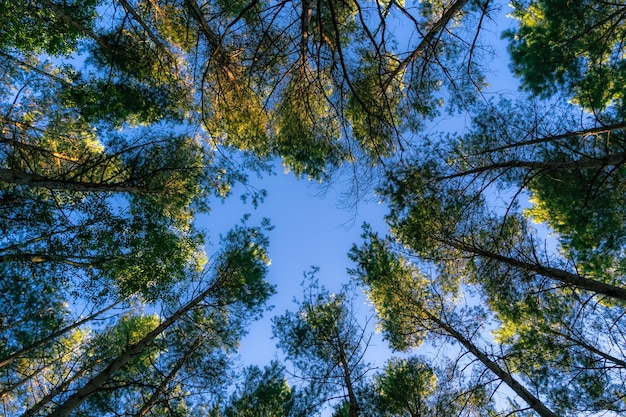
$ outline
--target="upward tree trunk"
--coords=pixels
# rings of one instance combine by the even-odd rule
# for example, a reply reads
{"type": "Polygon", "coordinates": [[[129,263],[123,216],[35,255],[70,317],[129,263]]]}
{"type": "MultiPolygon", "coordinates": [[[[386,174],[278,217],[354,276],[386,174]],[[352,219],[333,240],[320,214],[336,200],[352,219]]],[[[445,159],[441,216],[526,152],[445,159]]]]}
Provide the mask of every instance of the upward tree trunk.
{"type": "Polygon", "coordinates": [[[358,417],[358,403],[354,388],[348,361],[345,350],[343,345],[337,334],[338,346],[339,352],[341,365],[343,370],[344,377],[344,381],[346,388],[348,392],[349,408],[349,417],[358,417]]]}
{"type": "Polygon", "coordinates": [[[622,122],[609,125],[579,130],[561,134],[537,138],[529,140],[513,143],[481,151],[480,154],[487,154],[495,152],[499,152],[514,148],[522,147],[551,142],[555,142],[559,140],[580,137],[584,137],[606,133],[612,133],[610,132],[626,129],[626,122],[622,122]]]}
{"type": "Polygon", "coordinates": [[[104,369],[90,380],[80,389],[73,394],[52,413],[48,417],[67,417],[88,398],[95,393],[119,370],[128,363],[135,356],[139,354],[157,338],[162,333],[193,308],[203,301],[207,297],[216,290],[216,286],[219,285],[219,281],[212,285],[195,298],[175,312],[172,316],[164,321],[156,328],[145,336],[139,341],[127,347],[125,351],[123,352],[104,369]]]}
{"type": "Polygon", "coordinates": [[[593,354],[609,362],[612,362],[616,367],[620,367],[626,369],[626,361],[615,357],[601,350],[597,347],[592,345],[585,341],[580,337],[574,337],[568,334],[552,328],[548,327],[548,331],[569,341],[576,345],[580,346],[589,351],[593,354]]]}
{"type": "Polygon", "coordinates": [[[619,300],[626,301],[626,288],[616,286],[599,281],[587,278],[583,276],[560,269],[549,267],[536,263],[532,263],[506,256],[458,241],[440,237],[439,241],[444,244],[459,250],[473,254],[505,264],[526,271],[535,273],[581,289],[600,294],[619,300]]]}
{"type": "Polygon", "coordinates": [[[448,175],[437,177],[437,180],[440,181],[493,171],[508,169],[519,168],[538,171],[558,171],[580,169],[600,169],[607,166],[615,166],[624,164],[626,161],[626,152],[611,154],[596,158],[583,158],[579,160],[571,161],[519,161],[521,160],[505,161],[491,164],[448,175]]]}
{"type": "Polygon", "coordinates": [[[132,15],[133,19],[140,24],[148,36],[156,45],[164,50],[167,54],[171,56],[169,48],[161,38],[155,33],[153,31],[137,12],[128,2],[127,0],[118,0],[126,12],[132,15]]]}
{"type": "Polygon", "coordinates": [[[83,319],[76,322],[71,325],[52,333],[36,342],[11,354],[0,360],[0,369],[10,363],[14,360],[21,357],[66,333],[94,319],[104,313],[112,309],[124,300],[120,300],[98,311],[83,319]]]}
{"type": "Polygon", "coordinates": [[[209,44],[213,56],[219,63],[222,69],[230,81],[234,82],[236,79],[233,69],[232,61],[227,55],[222,47],[220,39],[216,33],[212,29],[204,17],[200,8],[195,0],[185,0],[186,3],[191,13],[198,24],[201,32],[203,33],[209,44]]]}
{"type": "Polygon", "coordinates": [[[143,187],[128,185],[121,183],[95,183],[53,178],[49,178],[38,174],[34,174],[12,169],[0,168],[0,182],[18,185],[25,185],[33,188],[37,187],[51,189],[78,192],[91,192],[95,193],[102,192],[123,192],[139,194],[146,193],[157,193],[157,190],[150,190],[143,187]]]}
{"type": "Polygon", "coordinates": [[[492,360],[475,345],[454,328],[427,310],[423,310],[426,317],[467,349],[473,355],[517,394],[521,398],[534,410],[542,417],[559,417],[549,409],[536,397],[531,393],[521,384],[507,371],[503,369],[496,362],[492,360]]]}
{"type": "Polygon", "coordinates": [[[170,371],[155,390],[150,397],[133,417],[141,417],[145,416],[159,399],[160,397],[165,391],[168,385],[174,378],[186,362],[191,354],[200,346],[204,339],[204,335],[200,335],[195,341],[179,359],[173,366],[170,371]]]}

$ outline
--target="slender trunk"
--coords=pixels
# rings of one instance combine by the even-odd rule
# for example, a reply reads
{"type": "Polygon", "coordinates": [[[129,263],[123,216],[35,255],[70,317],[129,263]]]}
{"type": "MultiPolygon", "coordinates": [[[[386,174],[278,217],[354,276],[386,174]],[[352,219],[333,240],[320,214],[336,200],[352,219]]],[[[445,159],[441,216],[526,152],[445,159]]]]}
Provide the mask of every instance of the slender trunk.
{"type": "Polygon", "coordinates": [[[586,158],[575,161],[554,162],[546,161],[506,161],[483,166],[453,174],[437,177],[436,180],[440,181],[493,171],[505,169],[521,168],[524,169],[542,171],[556,171],[580,169],[599,169],[608,166],[615,166],[624,164],[626,161],[626,152],[622,152],[597,158],[586,158]]]}
{"type": "Polygon", "coordinates": [[[595,293],[604,295],[608,297],[621,300],[626,302],[626,288],[616,286],[599,281],[587,278],[583,276],[560,269],[544,266],[540,264],[527,262],[495,253],[475,246],[445,238],[440,238],[439,241],[456,249],[509,265],[522,270],[535,273],[558,281],[562,283],[595,293]]]}
{"type": "Polygon", "coordinates": [[[158,193],[158,191],[136,186],[128,185],[121,183],[96,183],[50,178],[37,174],[27,173],[22,171],[4,168],[0,168],[0,182],[8,183],[18,185],[25,185],[33,188],[37,187],[51,189],[79,192],[92,192],[96,193],[107,192],[123,192],[139,194],[152,193],[158,193]]]}
{"type": "Polygon", "coordinates": [[[212,59],[214,57],[230,81],[235,81],[236,79],[235,75],[232,69],[232,63],[229,57],[225,54],[218,36],[212,29],[204,17],[200,8],[194,0],[186,0],[186,3],[190,11],[194,18],[198,23],[200,30],[204,35],[208,42],[211,50],[212,59]]]}
{"type": "Polygon", "coordinates": [[[338,335],[338,345],[341,365],[343,370],[344,378],[345,385],[348,392],[349,406],[349,417],[358,417],[358,409],[359,411],[358,403],[354,388],[352,382],[351,374],[348,362],[343,344],[338,335]]]}
{"type": "Polygon", "coordinates": [[[34,65],[32,65],[14,56],[0,50],[0,56],[13,61],[23,68],[30,70],[51,79],[56,81],[66,86],[71,87],[72,85],[70,82],[55,75],[46,72],[38,68],[34,65]]]}
{"type": "Polygon", "coordinates": [[[47,6],[60,18],[80,32],[90,37],[104,48],[109,50],[109,45],[101,39],[101,38],[88,28],[68,14],[63,10],[63,8],[57,5],[50,0],[39,0],[47,6]]]}
{"type": "Polygon", "coordinates": [[[45,241],[49,239],[54,236],[60,236],[66,233],[70,233],[82,227],[92,226],[97,223],[94,221],[89,221],[79,226],[72,226],[61,229],[56,229],[50,233],[44,233],[40,235],[27,240],[16,243],[6,246],[0,248],[0,257],[5,254],[17,254],[27,250],[32,245],[38,242],[45,241]]]}
{"type": "Polygon", "coordinates": [[[508,372],[500,367],[496,362],[492,360],[475,345],[454,328],[426,310],[423,310],[427,318],[462,345],[484,365],[498,377],[533,409],[542,417],[559,417],[544,405],[543,402],[533,395],[508,372]]]}
{"type": "MultiPolygon", "coordinates": [[[[56,159],[70,162],[75,163],[79,162],[79,158],[70,156],[44,148],[27,143],[12,139],[0,139],[0,143],[5,143],[11,146],[19,149],[24,151],[38,153],[42,155],[47,155],[51,156],[56,159]]],[[[38,129],[33,126],[24,125],[21,122],[9,120],[0,116],[0,120],[4,122],[12,122],[18,129],[23,130],[24,128],[28,128],[39,131],[43,131],[43,129],[38,129]]]]}
{"type": "Polygon", "coordinates": [[[7,262],[19,262],[42,263],[57,263],[69,265],[80,268],[97,268],[101,267],[107,263],[117,260],[126,259],[130,259],[129,257],[123,256],[112,257],[108,258],[85,256],[54,255],[31,253],[12,253],[14,254],[0,255],[0,263],[7,262]]]}
{"type": "Polygon", "coordinates": [[[308,50],[309,35],[309,31],[312,14],[312,9],[310,4],[311,0],[302,0],[301,21],[301,30],[300,55],[300,60],[303,67],[306,62],[308,50]]]}
{"type": "Polygon", "coordinates": [[[0,400],[4,400],[8,395],[15,392],[19,388],[24,385],[46,369],[52,366],[52,363],[46,365],[16,382],[0,391],[0,400]]]}
{"type": "Polygon", "coordinates": [[[198,23],[201,31],[205,36],[214,53],[220,49],[220,42],[218,37],[212,30],[210,26],[203,16],[200,8],[194,0],[186,0],[187,5],[195,19],[198,23]]]}
{"type": "Polygon", "coordinates": [[[402,61],[394,71],[389,74],[387,86],[409,65],[419,57],[428,47],[432,46],[432,43],[435,38],[445,27],[452,19],[460,13],[463,7],[467,4],[469,0],[458,0],[451,4],[450,6],[444,13],[432,26],[412,53],[402,61]]]}
{"type": "Polygon", "coordinates": [[[548,328],[548,330],[558,336],[562,337],[567,340],[585,349],[607,361],[625,369],[626,369],[626,361],[615,357],[601,350],[594,346],[589,344],[583,340],[579,338],[575,338],[569,335],[552,328],[548,328]]]}
{"type": "MultiPolygon", "coordinates": [[[[40,308],[36,311],[25,316],[21,319],[2,326],[0,326],[0,332],[4,332],[11,329],[18,327],[22,324],[30,320],[34,317],[38,316],[47,311],[51,311],[49,306],[45,306],[40,308]]],[[[2,367],[2,363],[0,361],[0,368],[2,367]]]]}
{"type": "Polygon", "coordinates": [[[168,47],[162,39],[158,35],[154,33],[144,20],[130,4],[127,0],[118,0],[126,12],[132,15],[133,19],[140,24],[150,39],[159,47],[166,51],[169,56],[170,52],[168,47]]]}
{"type": "Polygon", "coordinates": [[[114,360],[104,369],[90,380],[80,389],[79,389],[57,408],[49,417],[67,417],[88,398],[95,393],[119,370],[129,362],[135,356],[145,350],[155,339],[184,315],[199,304],[214,291],[219,284],[219,280],[195,298],[175,312],[173,315],[164,321],[156,328],[145,336],[139,341],[129,346],[114,360]]]}
{"type": "Polygon", "coordinates": [[[120,300],[98,311],[83,319],[78,321],[67,327],[52,333],[48,336],[30,345],[7,356],[3,359],[0,359],[0,369],[8,364],[9,364],[14,360],[21,357],[42,346],[62,335],[90,321],[120,304],[124,300],[120,300]]]}
{"type": "Polygon", "coordinates": [[[33,406],[26,411],[21,417],[32,417],[37,415],[39,411],[47,405],[58,395],[67,390],[70,384],[85,374],[90,368],[84,368],[70,377],[61,384],[53,389],[33,406]]]}
{"type": "Polygon", "coordinates": [[[156,403],[167,388],[167,386],[174,378],[187,361],[189,357],[200,345],[204,338],[204,334],[203,336],[198,337],[188,350],[184,354],[174,365],[166,377],[162,381],[150,397],[141,408],[134,416],[137,417],[142,417],[147,414],[155,403],[156,403]]]}
{"type": "Polygon", "coordinates": [[[527,146],[544,143],[553,142],[563,139],[567,139],[577,137],[583,137],[605,133],[610,133],[612,132],[626,129],[626,122],[619,123],[574,131],[558,135],[543,137],[506,145],[481,151],[480,154],[487,154],[495,152],[498,152],[514,148],[527,146]]]}

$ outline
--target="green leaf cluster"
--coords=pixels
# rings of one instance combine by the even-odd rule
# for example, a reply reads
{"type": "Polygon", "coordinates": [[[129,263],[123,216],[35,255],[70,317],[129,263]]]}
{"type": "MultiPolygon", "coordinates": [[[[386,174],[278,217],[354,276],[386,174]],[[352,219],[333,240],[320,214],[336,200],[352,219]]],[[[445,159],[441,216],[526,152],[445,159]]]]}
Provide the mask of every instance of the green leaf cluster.
{"type": "Polygon", "coordinates": [[[600,111],[611,105],[623,108],[623,84],[626,68],[623,64],[624,6],[620,3],[579,0],[574,1],[540,0],[538,1],[516,1],[512,3],[514,10],[513,15],[519,22],[519,27],[506,33],[515,73],[522,78],[524,87],[538,94],[550,94],[556,92],[556,88],[563,88],[565,92],[574,102],[591,111],[600,111]]]}

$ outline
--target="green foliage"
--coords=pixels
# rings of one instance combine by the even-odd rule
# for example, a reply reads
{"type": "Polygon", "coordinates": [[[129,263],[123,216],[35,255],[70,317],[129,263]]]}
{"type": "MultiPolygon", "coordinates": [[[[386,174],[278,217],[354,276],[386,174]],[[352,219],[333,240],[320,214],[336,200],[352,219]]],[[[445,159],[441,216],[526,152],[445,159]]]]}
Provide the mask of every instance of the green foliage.
{"type": "Polygon", "coordinates": [[[352,312],[347,289],[338,294],[331,293],[313,279],[316,269],[308,274],[308,284],[305,288],[305,298],[298,302],[298,312],[288,312],[273,319],[273,334],[279,340],[277,346],[282,349],[287,359],[292,362],[298,371],[297,377],[308,382],[312,391],[317,393],[317,403],[322,404],[329,398],[343,397],[349,404],[350,415],[360,407],[356,392],[369,366],[363,360],[363,354],[367,346],[368,340],[352,312]],[[338,392],[341,386],[343,393],[338,392]]]}
{"type": "MultiPolygon", "coordinates": [[[[187,135],[145,130],[118,132],[96,127],[77,114],[74,108],[66,108],[58,100],[59,87],[56,82],[38,73],[32,74],[16,66],[9,81],[9,87],[21,92],[10,98],[13,104],[4,103],[3,128],[13,139],[3,141],[0,156],[3,171],[19,179],[2,183],[0,209],[4,220],[0,228],[4,239],[0,253],[15,269],[28,268],[29,264],[44,270],[53,264],[59,274],[85,275],[76,292],[86,291],[92,295],[112,293],[128,295],[139,291],[153,299],[171,283],[184,277],[187,268],[202,268],[202,234],[193,227],[193,215],[200,210],[206,210],[210,195],[226,196],[231,180],[213,161],[200,141],[187,135]],[[23,88],[23,83],[37,88],[36,93],[23,88]]],[[[40,71],[51,71],[49,64],[34,64],[40,71]]],[[[67,285],[69,281],[56,278],[67,285]]]]}
{"type": "Polygon", "coordinates": [[[484,82],[479,68],[482,37],[473,30],[488,21],[493,1],[422,1],[408,7],[404,2],[302,1],[297,2],[149,0],[97,1],[50,0],[15,2],[0,0],[0,115],[0,336],[0,360],[64,329],[70,329],[3,366],[0,388],[7,416],[72,412],[76,415],[206,415],[208,411],[221,415],[309,416],[332,396],[335,416],[495,415],[489,397],[498,393],[491,381],[504,381],[536,411],[543,401],[563,415],[624,410],[623,305],[610,291],[623,287],[625,246],[623,102],[623,4],[582,0],[527,0],[513,2],[519,28],[508,33],[513,66],[527,90],[547,96],[562,91],[574,104],[559,107],[564,113],[542,113],[534,103],[519,108],[503,101],[474,112],[468,135],[406,139],[447,103],[451,113],[475,104],[484,82]],[[226,197],[233,183],[246,177],[241,160],[257,169],[277,157],[296,175],[324,181],[346,163],[389,171],[380,194],[389,203],[391,236],[382,239],[366,227],[362,246],[352,248],[353,274],[366,288],[391,347],[406,350],[423,345],[425,340],[454,341],[464,354],[444,369],[422,359],[392,360],[366,387],[368,367],[361,361],[369,338],[353,315],[349,290],[334,294],[312,281],[295,311],[274,319],[274,333],[297,375],[311,382],[302,390],[288,387],[281,365],[246,369],[243,382],[222,405],[228,366],[249,321],[259,317],[275,288],[268,284],[267,223],[258,228],[238,226],[225,236],[219,257],[205,269],[204,232],[197,229],[195,214],[208,210],[211,196],[226,197]],[[78,327],[80,305],[91,311],[114,299],[133,299],[119,315],[98,317],[78,327]],[[558,236],[558,252],[539,239],[528,218],[545,223],[558,236]],[[517,199],[532,196],[527,212],[518,211],[517,199]],[[468,308],[461,307],[467,289],[475,294],[468,308]],[[524,384],[540,394],[538,400],[523,394],[524,384]],[[481,363],[472,375],[467,353],[481,363]],[[500,205],[511,185],[514,198],[500,205]],[[485,332],[487,318],[496,339],[485,332]],[[588,112],[579,118],[575,105],[588,112]]]}
{"type": "Polygon", "coordinates": [[[370,404],[362,416],[401,417],[431,417],[447,415],[492,417],[498,415],[494,407],[493,401],[488,398],[488,391],[483,383],[479,381],[466,381],[458,369],[459,363],[450,362],[447,367],[441,369],[433,365],[430,358],[419,356],[411,356],[404,359],[396,358],[389,359],[381,370],[375,375],[370,384],[369,391],[370,404]]]}
{"type": "Polygon", "coordinates": [[[16,49],[28,53],[47,53],[53,55],[69,55],[76,52],[79,39],[83,37],[84,33],[77,29],[75,23],[86,28],[92,28],[97,17],[96,7],[99,0],[63,0],[53,2],[63,14],[52,10],[42,2],[1,0],[0,5],[2,12],[0,19],[0,49],[7,50],[16,49]]]}
{"type": "MultiPolygon", "coordinates": [[[[42,53],[70,55],[79,43],[84,46],[85,59],[64,61],[62,77],[49,70],[42,73],[62,83],[54,99],[95,126],[154,125],[161,122],[202,125],[212,144],[244,150],[263,160],[277,156],[284,158],[285,165],[297,174],[319,179],[327,178],[329,171],[364,154],[369,165],[393,157],[405,128],[420,126],[419,120],[405,120],[434,113],[441,100],[433,94],[449,77],[442,66],[464,57],[444,28],[454,29],[465,14],[458,11],[443,19],[447,7],[441,2],[421,2],[414,12],[400,3],[382,3],[377,18],[370,7],[347,1],[298,2],[292,9],[263,1],[212,1],[201,4],[183,1],[123,1],[116,8],[104,1],[77,4],[74,0],[45,1],[40,4],[5,2],[4,49],[12,53],[8,58],[22,59],[21,54],[42,53]],[[419,37],[428,36],[416,45],[403,46],[384,35],[379,46],[378,34],[386,33],[391,20],[401,17],[419,37]],[[436,44],[429,44],[432,36],[439,36],[436,44]],[[104,13],[97,17],[96,6],[104,13]],[[21,32],[20,25],[30,29],[21,32]]],[[[468,8],[468,14],[482,12],[474,6],[468,8]]],[[[464,83],[451,80],[457,87],[464,83]]]]}
{"type": "Polygon", "coordinates": [[[0,327],[0,358],[23,346],[27,346],[40,337],[59,328],[63,323],[64,317],[68,312],[67,306],[62,289],[45,279],[39,270],[23,271],[16,270],[3,263],[2,268],[2,274],[4,278],[0,283],[1,294],[0,327]],[[14,323],[21,323],[19,326],[14,323]]]}
{"type": "Polygon", "coordinates": [[[235,18],[241,18],[252,23],[256,18],[257,20],[259,15],[267,6],[267,1],[259,1],[251,2],[244,0],[237,0],[233,1],[225,0],[219,0],[218,3],[227,16],[235,18]]]}
{"type": "Polygon", "coordinates": [[[603,275],[603,271],[611,271],[608,275],[621,276],[624,262],[622,254],[624,229],[621,193],[624,186],[623,171],[623,123],[608,114],[598,115],[598,121],[578,119],[580,110],[571,105],[561,105],[557,102],[545,103],[524,102],[512,103],[506,99],[480,107],[473,121],[473,127],[468,134],[454,138],[447,138],[450,148],[450,162],[440,170],[439,178],[467,184],[491,183],[504,190],[513,187],[529,195],[529,208],[523,213],[535,222],[546,225],[554,232],[567,257],[575,261],[580,272],[597,276],[603,275]]]}
{"type": "Polygon", "coordinates": [[[535,177],[529,185],[533,206],[526,212],[534,221],[547,223],[560,236],[562,244],[571,256],[578,260],[581,272],[599,274],[603,271],[612,271],[615,276],[625,275],[626,261],[622,255],[623,249],[626,245],[626,225],[623,220],[626,216],[626,208],[621,197],[624,189],[626,169],[623,165],[597,171],[585,170],[560,171],[535,177]]]}
{"type": "MultiPolygon", "coordinates": [[[[526,384],[537,388],[542,395],[528,404],[542,403],[549,408],[546,415],[570,415],[592,410],[596,412],[624,410],[617,387],[623,383],[623,358],[615,349],[619,341],[601,336],[612,332],[606,326],[620,327],[623,323],[614,316],[623,314],[621,296],[598,297],[594,293],[603,291],[596,284],[613,284],[618,290],[623,282],[621,268],[623,247],[618,193],[622,162],[606,163],[622,146],[620,123],[608,130],[616,140],[610,144],[605,141],[606,129],[589,129],[590,136],[578,132],[518,139],[509,132],[544,129],[547,124],[536,125],[523,114],[507,120],[515,124],[501,126],[501,114],[494,113],[476,120],[483,125],[476,136],[470,135],[440,144],[436,151],[449,157],[449,161],[422,160],[398,169],[382,192],[390,204],[391,238],[381,239],[366,229],[362,247],[353,249],[351,256],[358,266],[352,273],[368,286],[369,295],[377,309],[385,334],[394,347],[404,349],[421,344],[426,333],[448,334],[468,349],[470,345],[450,303],[459,301],[459,291],[469,292],[496,318],[494,332],[501,356],[497,360],[482,356],[492,371],[503,364],[526,384]],[[563,247],[553,251],[552,242],[544,241],[528,219],[528,215],[553,227],[563,247]],[[417,265],[435,272],[415,290],[403,283],[418,280],[417,265]],[[533,193],[532,207],[522,214],[515,200],[522,191],[533,193]],[[512,183],[515,187],[513,199],[506,192],[512,183]],[[496,196],[505,201],[504,210],[496,196]],[[403,292],[404,297],[389,295],[403,292]],[[598,202],[591,198],[597,192],[598,202]]],[[[467,309],[478,324],[490,314],[467,309]]],[[[480,357],[480,348],[472,352],[480,357]]]]}
{"type": "Polygon", "coordinates": [[[387,58],[382,64],[368,53],[364,53],[359,68],[359,76],[353,83],[353,89],[346,106],[346,112],[351,122],[352,134],[356,137],[365,153],[375,161],[380,161],[392,154],[396,148],[396,141],[405,121],[400,118],[398,107],[402,97],[402,84],[400,75],[390,79],[388,74],[393,74],[397,69],[398,64],[395,59],[387,58]]]}
{"type": "Polygon", "coordinates": [[[252,366],[245,369],[242,376],[243,382],[230,397],[224,409],[220,414],[224,417],[284,417],[290,415],[294,400],[291,388],[287,384],[282,366],[277,361],[273,361],[262,369],[252,366]]]}
{"type": "Polygon", "coordinates": [[[60,98],[66,106],[77,109],[85,119],[99,123],[103,122],[118,126],[125,123],[132,125],[137,125],[155,123],[165,119],[180,121],[184,119],[184,109],[185,95],[180,91],[175,91],[143,85],[128,80],[115,83],[101,80],[93,80],[89,82],[75,85],[63,92],[60,98]]]}
{"type": "Polygon", "coordinates": [[[390,241],[381,239],[366,226],[364,226],[364,242],[360,248],[354,245],[348,257],[358,266],[354,269],[349,271],[351,275],[363,283],[368,291],[368,296],[374,305],[385,338],[395,350],[405,350],[413,346],[419,346],[424,340],[425,332],[415,327],[416,319],[418,322],[422,314],[420,310],[425,306],[413,304],[423,299],[424,292],[428,284],[424,276],[413,266],[407,263],[391,250],[390,241]]]}
{"type": "Polygon", "coordinates": [[[333,1],[327,0],[319,2],[309,2],[307,3],[311,9],[311,30],[316,42],[324,45],[328,47],[332,50],[339,47],[338,43],[349,43],[350,37],[354,30],[356,25],[354,19],[357,10],[354,3],[346,0],[333,1]]]}
{"type": "Polygon", "coordinates": [[[0,360],[1,364],[0,391],[5,407],[19,407],[21,402],[26,400],[31,383],[25,376],[37,375],[45,371],[47,363],[50,371],[63,372],[62,361],[71,360],[74,347],[87,335],[83,332],[68,332],[55,339],[55,343],[48,343],[30,351],[27,355],[15,356],[15,353],[34,344],[70,323],[73,318],[62,286],[46,279],[41,271],[33,270],[19,271],[3,262],[0,271],[2,278],[0,282],[0,360]]]}
{"type": "MultiPolygon", "coordinates": [[[[193,197],[177,191],[194,180],[192,176],[183,176],[183,171],[177,180],[173,176],[178,169],[172,166],[170,174],[166,175],[167,161],[164,167],[153,152],[153,158],[144,163],[130,164],[136,171],[129,174],[144,184],[126,183],[124,177],[115,179],[129,189],[136,187],[158,190],[158,196],[132,196],[125,207],[120,207],[104,194],[99,194],[20,187],[8,187],[3,190],[4,202],[18,199],[24,202],[19,211],[5,204],[0,210],[7,213],[4,232],[14,234],[13,243],[5,246],[2,252],[7,262],[51,262],[60,265],[66,264],[81,269],[92,275],[99,269],[123,294],[130,294],[167,281],[174,281],[184,276],[186,268],[197,262],[202,235],[191,227],[189,206],[193,197]],[[72,210],[76,214],[69,218],[63,213],[72,210]]],[[[82,171],[83,177],[68,179],[68,183],[79,181],[87,183],[96,175],[102,173],[101,166],[115,176],[115,158],[95,156],[86,158],[85,164],[91,164],[91,171],[82,171]]],[[[120,174],[124,176],[129,173],[124,166],[119,166],[120,174]]],[[[74,175],[74,166],[68,175],[74,175]]]]}
{"type": "Polygon", "coordinates": [[[265,277],[270,261],[267,251],[269,241],[262,232],[273,229],[266,218],[262,226],[258,228],[239,226],[232,229],[223,239],[224,248],[219,263],[215,266],[219,286],[217,292],[223,299],[243,304],[246,308],[255,311],[274,293],[274,287],[265,282],[265,277]]]}
{"type": "Polygon", "coordinates": [[[571,1],[549,0],[513,1],[514,12],[513,16],[521,22],[517,30],[505,33],[510,43],[509,48],[513,62],[513,68],[517,75],[522,77],[524,87],[534,92],[547,95],[555,92],[556,87],[564,88],[567,95],[584,108],[597,111],[613,104],[623,108],[623,82],[625,75],[623,61],[623,32],[624,6],[617,3],[582,0],[571,1]]]}
{"type": "Polygon", "coordinates": [[[341,165],[348,156],[339,140],[340,135],[338,119],[330,100],[332,85],[328,79],[318,74],[317,78],[307,70],[301,70],[294,75],[285,89],[281,102],[278,106],[275,114],[276,120],[275,152],[283,157],[285,166],[293,171],[297,176],[306,175],[314,179],[323,180],[329,168],[341,165]]]}
{"type": "Polygon", "coordinates": [[[176,49],[186,52],[191,52],[198,41],[199,34],[196,30],[192,30],[190,26],[190,17],[188,7],[184,7],[184,2],[178,1],[165,1],[153,2],[149,0],[140,0],[136,9],[140,11],[144,21],[149,23],[152,28],[165,40],[176,49]]]}
{"type": "MultiPolygon", "coordinates": [[[[264,279],[266,257],[262,246],[267,244],[260,230],[240,227],[224,238],[224,248],[217,256],[213,269],[201,274],[191,272],[171,289],[169,296],[162,294],[147,307],[152,311],[161,311],[162,315],[141,313],[146,306],[136,297],[134,305],[127,305],[121,316],[97,317],[91,321],[95,326],[88,339],[85,331],[68,332],[68,336],[58,337],[47,344],[61,353],[57,354],[50,349],[39,349],[48,362],[39,365],[35,359],[29,366],[35,370],[33,377],[50,367],[59,373],[59,378],[45,379],[46,393],[41,394],[31,386],[29,376],[25,379],[29,385],[25,391],[17,394],[28,397],[18,408],[30,415],[43,412],[54,415],[67,415],[73,412],[82,417],[91,413],[144,414],[149,412],[164,415],[173,410],[186,413],[195,412],[196,402],[222,394],[230,361],[229,356],[234,352],[250,321],[258,317],[268,296],[272,293],[272,288],[264,279]],[[59,349],[66,340],[67,345],[59,349]]],[[[24,372],[27,368],[21,366],[9,374],[3,389],[13,383],[19,383],[17,371],[24,372]]]]}
{"type": "Polygon", "coordinates": [[[375,389],[377,393],[378,410],[385,415],[394,415],[424,416],[433,415],[433,411],[429,405],[429,398],[435,391],[437,384],[437,379],[432,368],[418,357],[413,357],[406,359],[390,359],[381,373],[377,374],[374,381],[375,389]]]}
{"type": "Polygon", "coordinates": [[[441,254],[436,249],[438,236],[450,236],[462,231],[464,221],[471,221],[472,214],[469,208],[479,213],[482,205],[482,198],[470,192],[464,193],[459,192],[451,183],[449,187],[440,186],[436,180],[440,168],[430,161],[426,161],[422,164],[409,165],[395,173],[391,172],[388,176],[389,180],[381,191],[389,201],[390,212],[386,219],[395,234],[413,250],[430,259],[439,259],[441,254]]]}
{"type": "Polygon", "coordinates": [[[66,87],[60,96],[66,106],[77,108],[81,115],[92,122],[106,122],[118,126],[128,123],[132,125],[143,124],[155,124],[163,119],[181,123],[193,109],[194,105],[187,79],[188,74],[185,69],[181,68],[176,56],[170,52],[149,44],[144,37],[123,29],[114,27],[114,32],[101,36],[98,43],[93,45],[88,62],[92,63],[96,69],[107,69],[106,78],[96,72],[87,77],[80,73],[72,74],[73,84],[66,87]]]}

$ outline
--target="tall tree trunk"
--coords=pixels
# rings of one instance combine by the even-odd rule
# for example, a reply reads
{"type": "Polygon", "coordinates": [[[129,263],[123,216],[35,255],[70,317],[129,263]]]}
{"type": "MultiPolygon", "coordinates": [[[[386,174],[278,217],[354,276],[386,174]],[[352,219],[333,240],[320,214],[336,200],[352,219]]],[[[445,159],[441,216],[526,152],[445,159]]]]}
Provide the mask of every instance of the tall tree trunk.
{"type": "Polygon", "coordinates": [[[152,30],[127,0],[118,0],[126,12],[132,15],[133,19],[140,24],[150,39],[160,48],[164,50],[166,54],[172,56],[171,52],[169,48],[161,38],[154,32],[152,30]]]}
{"type": "Polygon", "coordinates": [[[209,43],[211,54],[217,61],[228,78],[232,83],[236,80],[234,68],[231,60],[222,47],[220,39],[216,33],[212,29],[204,17],[200,8],[195,0],[185,0],[186,5],[197,22],[201,31],[209,43]]]}
{"type": "Polygon", "coordinates": [[[496,362],[492,360],[475,345],[454,328],[427,310],[423,309],[424,313],[428,319],[452,337],[463,346],[483,364],[507,385],[534,410],[542,417],[559,417],[544,405],[543,402],[533,395],[508,372],[500,367],[496,362]]]}
{"type": "Polygon", "coordinates": [[[354,388],[348,361],[345,350],[343,344],[340,339],[339,335],[337,333],[337,339],[340,358],[341,365],[343,370],[344,377],[344,381],[346,388],[348,392],[349,408],[349,417],[358,417],[358,409],[359,411],[358,403],[354,388]]]}
{"type": "Polygon", "coordinates": [[[49,417],[67,417],[88,398],[95,393],[119,370],[129,362],[135,356],[139,354],[155,340],[155,339],[184,315],[199,304],[213,292],[217,290],[217,286],[221,283],[219,280],[211,285],[211,286],[178,310],[171,316],[150,332],[139,341],[129,346],[114,360],[104,369],[90,380],[80,389],[79,389],[57,408],[49,417]]]}
{"type": "Polygon", "coordinates": [[[495,152],[499,152],[510,149],[544,143],[555,142],[559,140],[580,137],[584,137],[593,135],[597,135],[605,133],[609,133],[626,129],[626,122],[622,122],[613,124],[564,133],[563,134],[547,136],[509,144],[481,151],[479,154],[487,154],[495,152]]]}
{"type": "Polygon", "coordinates": [[[50,178],[37,174],[29,173],[18,170],[4,168],[0,168],[0,183],[2,182],[17,185],[25,185],[33,188],[37,187],[51,189],[79,192],[91,192],[95,193],[104,192],[124,192],[137,194],[148,193],[158,193],[160,190],[153,190],[142,187],[134,186],[121,183],[96,183],[62,179],[50,178]]]}
{"type": "Polygon", "coordinates": [[[440,181],[493,171],[508,169],[519,168],[538,171],[558,171],[580,169],[600,169],[604,167],[621,165],[626,162],[626,152],[612,154],[601,157],[593,158],[589,157],[573,161],[521,161],[517,160],[501,162],[475,168],[453,174],[437,177],[437,181],[440,181]]]}
{"type": "Polygon", "coordinates": [[[141,417],[145,416],[159,399],[166,389],[168,384],[171,382],[186,362],[191,354],[200,346],[204,339],[204,334],[195,340],[192,344],[173,366],[170,371],[155,390],[150,397],[137,412],[133,417],[141,417]]]}
{"type": "Polygon", "coordinates": [[[549,267],[536,263],[532,263],[506,256],[463,242],[445,238],[438,238],[440,242],[453,248],[505,264],[525,271],[532,272],[545,277],[553,279],[562,283],[595,293],[604,295],[619,300],[626,301],[626,288],[612,285],[560,269],[549,267]]]}
{"type": "Polygon", "coordinates": [[[32,351],[44,345],[62,335],[90,321],[120,304],[124,300],[120,300],[98,311],[83,319],[76,322],[71,325],[52,333],[28,346],[21,349],[11,354],[0,360],[0,369],[16,359],[22,357],[32,351]]]}

